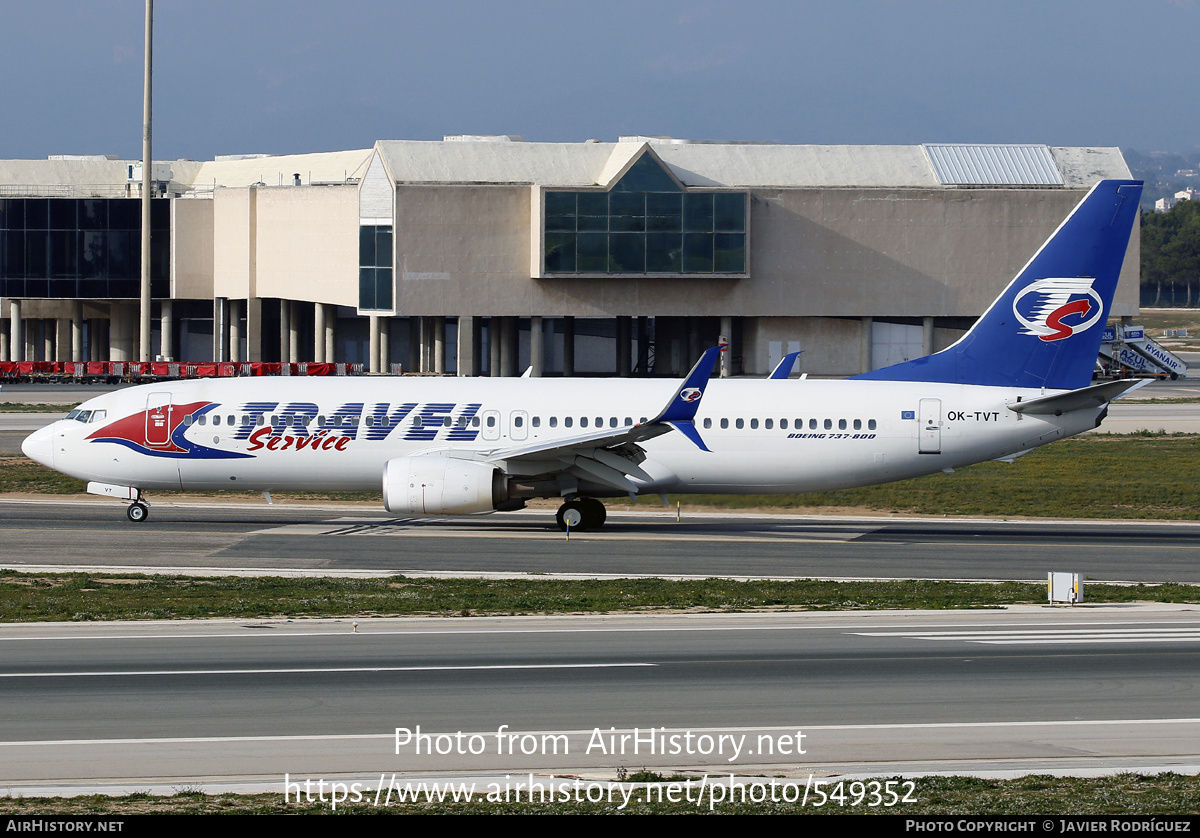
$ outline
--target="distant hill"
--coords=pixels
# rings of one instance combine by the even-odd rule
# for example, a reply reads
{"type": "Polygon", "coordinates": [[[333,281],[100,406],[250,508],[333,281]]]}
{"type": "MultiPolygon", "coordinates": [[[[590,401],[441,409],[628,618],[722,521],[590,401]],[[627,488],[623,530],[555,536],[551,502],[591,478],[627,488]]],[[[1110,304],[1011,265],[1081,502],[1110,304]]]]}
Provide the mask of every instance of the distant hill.
{"type": "Polygon", "coordinates": [[[1121,149],[1134,177],[1146,181],[1141,201],[1144,209],[1152,210],[1156,201],[1160,198],[1171,197],[1177,192],[1187,187],[1200,188],[1200,151],[1185,153],[1163,152],[1158,151],[1145,153],[1132,149],[1121,149]]]}

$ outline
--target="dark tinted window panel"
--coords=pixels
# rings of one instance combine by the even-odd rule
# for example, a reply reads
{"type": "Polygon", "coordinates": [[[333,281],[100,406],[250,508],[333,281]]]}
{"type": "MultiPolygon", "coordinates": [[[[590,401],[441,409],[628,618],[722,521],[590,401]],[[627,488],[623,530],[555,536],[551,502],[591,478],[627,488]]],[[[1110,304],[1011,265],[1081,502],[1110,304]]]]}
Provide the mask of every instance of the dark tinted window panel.
{"type": "Polygon", "coordinates": [[[644,154],[633,165],[613,188],[613,192],[679,192],[679,186],[675,181],[655,160],[650,154],[644,154]]]}
{"type": "Polygon", "coordinates": [[[610,247],[609,272],[618,273],[645,273],[646,243],[644,235],[636,234],[624,234],[614,233],[609,237],[610,247]]]}
{"type": "Polygon", "coordinates": [[[25,222],[26,229],[38,229],[42,230],[49,229],[49,199],[30,199],[25,202],[25,222]]]}
{"type": "Polygon", "coordinates": [[[651,193],[646,196],[647,230],[654,231],[677,232],[682,231],[682,194],[656,193],[651,193]]]}
{"type": "Polygon", "coordinates": [[[109,202],[109,229],[120,230],[140,230],[140,201],[128,199],[116,199],[109,202]]]}
{"type": "Polygon", "coordinates": [[[0,200],[0,227],[12,229],[23,229],[25,225],[25,201],[20,199],[0,200]]]}
{"type": "Polygon", "coordinates": [[[109,281],[109,296],[117,298],[135,298],[140,297],[140,284],[138,280],[124,279],[109,281]]]}
{"type": "MultiPolygon", "coordinates": [[[[170,227],[170,203],[169,199],[157,199],[151,201],[151,223],[152,231],[169,231],[170,227]]],[[[139,204],[139,219],[138,226],[140,230],[140,201],[139,204]]]]}
{"type": "Polygon", "coordinates": [[[726,194],[718,193],[714,196],[714,227],[716,232],[733,232],[740,233],[745,232],[745,197],[741,194],[726,194]]]}
{"type": "Polygon", "coordinates": [[[683,273],[711,273],[713,269],[713,234],[694,234],[690,233],[684,235],[683,273]]]}
{"type": "Polygon", "coordinates": [[[375,269],[370,267],[360,267],[359,272],[359,300],[358,307],[361,309],[375,309],[375,269]]]}
{"type": "Polygon", "coordinates": [[[77,201],[73,199],[50,199],[49,204],[49,229],[56,230],[77,230],[77,201]]]}
{"type": "Polygon", "coordinates": [[[78,202],[78,227],[82,230],[104,230],[108,228],[108,209],[109,201],[97,199],[98,200],[83,200],[78,202]]]}
{"type": "MultiPolygon", "coordinates": [[[[164,278],[169,279],[170,273],[170,256],[169,239],[164,236],[152,237],[151,246],[151,278],[164,278]]],[[[139,278],[140,276],[140,242],[139,244],[139,278]]]]}
{"type": "Polygon", "coordinates": [[[745,251],[745,233],[719,233],[714,235],[714,271],[720,273],[744,273],[746,264],[745,251]]]}
{"type": "Polygon", "coordinates": [[[107,276],[108,272],[107,257],[108,253],[107,234],[103,232],[90,232],[86,231],[79,233],[79,274],[81,278],[97,278],[107,276]]]}
{"type": "Polygon", "coordinates": [[[609,210],[608,205],[608,194],[601,192],[577,193],[578,209],[578,216],[606,216],[609,210]]]}
{"type": "Polygon", "coordinates": [[[107,256],[107,267],[109,275],[117,277],[131,277],[139,274],[140,254],[140,236],[133,233],[121,231],[113,231],[106,236],[107,256]]]}
{"type": "Polygon", "coordinates": [[[79,281],[78,285],[79,289],[79,296],[86,298],[103,298],[108,296],[108,286],[109,284],[107,279],[84,279],[79,281]]]}
{"type": "Polygon", "coordinates": [[[55,278],[75,278],[78,273],[77,244],[77,234],[74,230],[66,231],[53,230],[49,235],[50,277],[55,278]]]}
{"type": "Polygon", "coordinates": [[[363,266],[373,266],[376,264],[375,241],[375,231],[374,227],[368,226],[360,226],[360,243],[359,264],[363,266]]]}
{"type": "Polygon", "coordinates": [[[545,237],[546,257],[545,271],[550,272],[575,272],[576,248],[576,236],[572,233],[547,233],[545,237]]]}
{"type": "Polygon", "coordinates": [[[49,296],[48,285],[48,280],[44,279],[28,279],[25,283],[25,289],[24,296],[32,298],[46,298],[49,296]]]}
{"type": "Polygon", "coordinates": [[[51,279],[49,282],[49,298],[64,299],[78,296],[78,280],[74,279],[51,279]]]}
{"type": "Polygon", "coordinates": [[[574,232],[576,228],[576,193],[570,192],[546,192],[545,199],[546,231],[551,232],[574,232]]]}
{"type": "Polygon", "coordinates": [[[579,233],[577,240],[577,271],[581,273],[606,273],[608,269],[608,235],[604,233],[579,233]]]}
{"type": "Polygon", "coordinates": [[[393,304],[392,299],[392,270],[389,268],[379,268],[376,272],[376,304],[379,310],[390,310],[393,304]]]}
{"type": "Polygon", "coordinates": [[[649,233],[647,237],[647,272],[656,273],[664,272],[673,273],[681,273],[683,268],[682,255],[682,233],[649,233]]]}
{"type": "Polygon", "coordinates": [[[29,278],[44,278],[48,276],[49,272],[48,250],[49,233],[41,230],[32,230],[25,233],[25,275],[29,278]]]}
{"type": "Polygon", "coordinates": [[[710,192],[700,194],[688,194],[684,196],[684,210],[685,232],[696,232],[705,233],[713,231],[713,196],[710,192]]]}
{"type": "Polygon", "coordinates": [[[391,268],[393,262],[392,241],[392,230],[391,226],[377,226],[376,245],[376,266],[391,268]]]}

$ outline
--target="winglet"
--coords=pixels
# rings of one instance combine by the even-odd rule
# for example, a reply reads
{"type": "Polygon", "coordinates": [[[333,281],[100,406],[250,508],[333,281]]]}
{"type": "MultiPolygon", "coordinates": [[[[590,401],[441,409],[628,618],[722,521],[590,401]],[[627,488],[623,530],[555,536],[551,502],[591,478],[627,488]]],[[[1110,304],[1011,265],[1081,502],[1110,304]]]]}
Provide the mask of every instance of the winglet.
{"type": "Polygon", "coordinates": [[[722,348],[718,346],[705,351],[674,395],[657,417],[648,424],[658,423],[691,422],[696,414],[706,387],[715,367],[722,348]]]}
{"type": "Polygon", "coordinates": [[[768,378],[774,380],[785,380],[789,377],[796,360],[805,350],[801,350],[786,354],[770,374],[768,378]]]}

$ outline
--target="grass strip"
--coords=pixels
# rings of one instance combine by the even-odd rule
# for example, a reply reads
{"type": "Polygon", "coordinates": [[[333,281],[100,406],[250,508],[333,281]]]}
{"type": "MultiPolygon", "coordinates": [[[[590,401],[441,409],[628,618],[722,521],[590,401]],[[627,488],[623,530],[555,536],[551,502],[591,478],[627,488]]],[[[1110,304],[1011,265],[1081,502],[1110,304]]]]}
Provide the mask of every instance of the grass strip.
{"type": "MultiPolygon", "coordinates": [[[[568,580],[531,578],[496,580],[407,578],[402,576],[375,579],[247,577],[203,577],[74,573],[34,574],[0,570],[0,622],[75,621],[226,618],[251,619],[401,616],[435,616],[585,614],[674,610],[721,612],[791,609],[808,610],[943,609],[994,607],[1047,602],[1045,584],[918,581],[863,582],[690,580],[686,581],[656,579],[568,580]]],[[[1124,586],[1088,584],[1085,601],[1092,603],[1165,602],[1200,602],[1200,586],[1173,584],[1124,586]]]]}
{"type": "MultiPolygon", "coordinates": [[[[839,805],[832,801],[820,807],[767,800],[757,803],[736,798],[714,804],[712,814],[870,814],[906,817],[921,815],[1015,815],[1029,818],[1044,815],[1171,815],[1200,812],[1200,778],[1172,773],[1149,775],[1126,773],[1100,778],[1060,778],[1037,774],[1006,781],[953,776],[915,778],[912,796],[916,802],[883,807],[839,805]]],[[[284,802],[283,794],[211,795],[196,787],[182,787],[172,796],[156,796],[144,793],[117,797],[90,795],[67,798],[0,798],[0,815],[103,815],[126,816],[166,814],[355,814],[683,814],[711,813],[706,800],[699,806],[694,800],[672,803],[650,791],[639,789],[622,810],[620,793],[613,803],[517,803],[487,800],[486,792],[467,802],[422,802],[374,806],[371,796],[359,803],[341,803],[335,811],[328,801],[284,802]]],[[[856,798],[849,792],[853,781],[841,781],[848,803],[856,798]]],[[[835,790],[838,779],[833,777],[826,790],[835,790]]],[[[638,772],[653,782],[653,772],[638,772]]]]}

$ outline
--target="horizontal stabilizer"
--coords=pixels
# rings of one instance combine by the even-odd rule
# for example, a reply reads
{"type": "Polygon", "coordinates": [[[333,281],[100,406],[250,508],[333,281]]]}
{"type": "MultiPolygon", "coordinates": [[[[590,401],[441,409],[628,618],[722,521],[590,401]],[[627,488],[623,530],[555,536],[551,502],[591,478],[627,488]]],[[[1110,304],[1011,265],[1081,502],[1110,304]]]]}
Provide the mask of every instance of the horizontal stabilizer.
{"type": "Polygon", "coordinates": [[[1035,415],[1060,415],[1076,410],[1100,407],[1125,394],[1146,384],[1147,380],[1119,380],[1029,401],[1023,401],[1009,404],[1008,408],[1014,412],[1035,415]]]}

